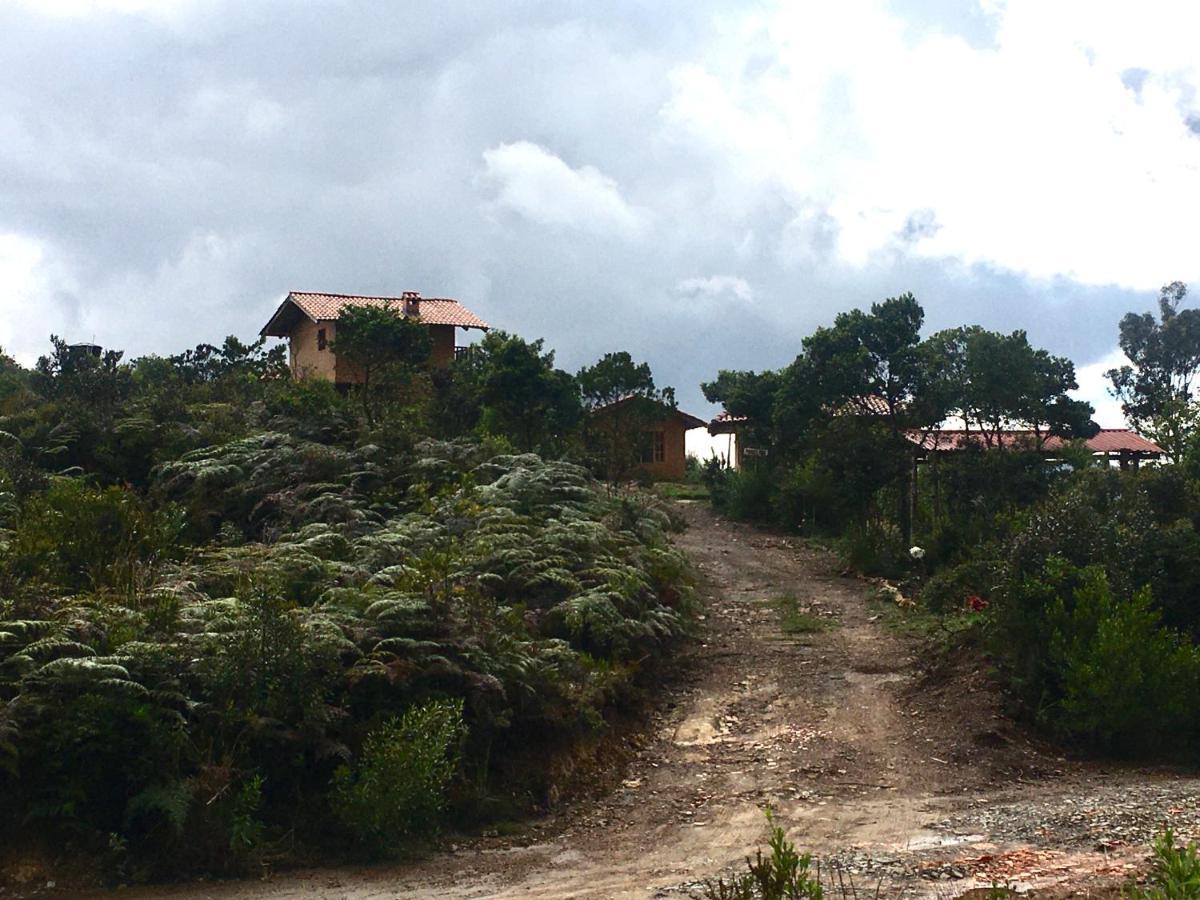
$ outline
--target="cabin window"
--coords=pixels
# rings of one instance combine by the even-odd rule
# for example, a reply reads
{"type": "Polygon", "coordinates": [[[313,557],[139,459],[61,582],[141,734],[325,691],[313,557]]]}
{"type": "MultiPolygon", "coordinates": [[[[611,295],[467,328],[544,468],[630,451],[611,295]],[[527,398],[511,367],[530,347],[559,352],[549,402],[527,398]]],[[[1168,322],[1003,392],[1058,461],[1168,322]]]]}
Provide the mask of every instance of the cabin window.
{"type": "Polygon", "coordinates": [[[327,344],[326,329],[320,328],[317,332],[317,347],[318,351],[322,351],[326,349],[327,344]]]}
{"type": "Polygon", "coordinates": [[[649,439],[643,446],[641,457],[642,464],[657,463],[665,462],[665,433],[662,431],[654,431],[649,433],[649,439]]]}

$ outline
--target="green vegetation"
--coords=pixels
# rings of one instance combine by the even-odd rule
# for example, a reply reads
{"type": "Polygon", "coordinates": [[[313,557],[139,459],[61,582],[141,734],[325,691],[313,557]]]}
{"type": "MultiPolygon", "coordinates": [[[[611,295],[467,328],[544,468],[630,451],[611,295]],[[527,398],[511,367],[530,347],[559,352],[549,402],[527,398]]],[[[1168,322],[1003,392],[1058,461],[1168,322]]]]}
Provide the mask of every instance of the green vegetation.
{"type": "MultiPolygon", "coordinates": [[[[653,494],[603,488],[581,464],[580,391],[537,342],[491,333],[476,353],[439,372],[378,348],[415,339],[375,320],[364,324],[359,365],[372,367],[371,382],[344,394],[326,382],[292,382],[280,351],[238,342],[130,362],[58,342],[32,373],[0,357],[0,798],[0,841],[42,841],[90,856],[121,879],[244,871],[259,864],[365,852],[391,853],[428,839],[442,822],[474,824],[523,815],[550,794],[554,760],[602,734],[610,717],[634,706],[656,665],[687,630],[692,588],[687,562],[667,540],[676,523],[653,494]],[[549,405],[530,416],[522,391],[549,405]]],[[[358,339],[353,328],[338,329],[343,352],[358,339]]]]}
{"type": "Polygon", "coordinates": [[[781,630],[788,635],[799,635],[810,634],[822,631],[829,627],[828,621],[802,607],[797,597],[790,595],[785,595],[769,601],[771,606],[779,613],[781,630]]]}
{"type": "Polygon", "coordinates": [[[1109,373],[1132,421],[1165,444],[1174,461],[1127,472],[1100,466],[1074,439],[1094,433],[1089,408],[1067,396],[1076,383],[1071,363],[1030,346],[1023,332],[996,334],[974,326],[949,329],[921,338],[922,310],[909,294],[842,315],[807,339],[794,364],[776,373],[723,372],[703,389],[733,415],[752,417],[742,439],[771,453],[750,458],[738,473],[710,464],[704,473],[715,506],[728,514],[831,539],[850,568],[892,580],[905,596],[919,601],[903,626],[929,636],[940,659],[966,643],[985,654],[1024,715],[1053,735],[1081,747],[1117,755],[1195,756],[1200,738],[1200,554],[1200,434],[1192,381],[1200,366],[1200,318],[1179,308],[1186,290],[1176,283],[1164,288],[1159,319],[1131,314],[1121,324],[1121,342],[1135,365],[1109,373]],[[952,453],[920,453],[917,448],[948,415],[960,419],[970,436],[965,448],[952,453]],[[1050,436],[1065,442],[1052,454],[1045,451],[1050,436]],[[1024,428],[1021,440],[1005,433],[1024,428]]]}
{"type": "Polygon", "coordinates": [[[747,871],[726,881],[722,879],[705,882],[705,900],[822,900],[825,891],[812,870],[812,858],[810,854],[800,855],[768,811],[771,832],[768,844],[771,855],[765,856],[758,850],[754,861],[746,860],[747,871]]]}
{"type": "Polygon", "coordinates": [[[707,500],[711,497],[709,489],[704,484],[662,482],[654,485],[654,492],[664,498],[675,500],[707,500]]]}
{"type": "Polygon", "coordinates": [[[357,765],[340,767],[335,774],[333,805],[339,817],[361,841],[385,847],[437,824],[446,799],[446,789],[457,767],[456,744],[462,735],[463,701],[459,699],[454,701],[436,701],[410,708],[400,717],[387,720],[366,736],[357,765]]]}
{"type": "Polygon", "coordinates": [[[397,315],[393,310],[376,306],[349,307],[339,319],[336,339],[330,348],[337,354],[338,365],[351,367],[361,375],[361,384],[358,389],[364,415],[369,424],[374,425],[381,413],[381,405],[385,403],[403,404],[416,376],[422,369],[431,352],[432,342],[427,328],[414,319],[397,315]]]}
{"type": "Polygon", "coordinates": [[[1194,842],[1184,846],[1177,846],[1172,831],[1168,828],[1156,838],[1153,847],[1153,860],[1146,887],[1133,887],[1128,894],[1134,900],[1191,900],[1200,896],[1200,851],[1194,842]]]}
{"type": "Polygon", "coordinates": [[[615,481],[630,478],[649,446],[649,427],[662,420],[664,407],[675,407],[674,391],[670,388],[659,390],[655,386],[651,371],[647,364],[635,364],[627,352],[607,354],[593,366],[583,368],[576,374],[585,405],[593,413],[600,413],[589,418],[584,434],[587,446],[608,480],[615,481]]]}

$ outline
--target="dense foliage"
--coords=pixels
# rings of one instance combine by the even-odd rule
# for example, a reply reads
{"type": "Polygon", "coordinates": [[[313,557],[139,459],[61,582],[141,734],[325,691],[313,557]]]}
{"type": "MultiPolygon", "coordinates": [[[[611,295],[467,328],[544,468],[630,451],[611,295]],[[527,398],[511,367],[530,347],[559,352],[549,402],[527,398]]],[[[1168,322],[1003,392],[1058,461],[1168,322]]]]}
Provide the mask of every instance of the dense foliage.
{"type": "Polygon", "coordinates": [[[540,802],[552,786],[547,761],[605,728],[606,716],[640,690],[641,677],[686,628],[690,591],[686,560],[668,543],[671,517],[647,495],[601,490],[586,469],[564,458],[512,452],[513,445],[553,450],[555,435],[489,403],[495,393],[528,377],[561,381],[537,345],[493,334],[482,351],[439,377],[419,366],[382,374],[366,392],[345,396],[325,382],[291,382],[278,352],[232,341],[173,357],[134,360],[61,345],[32,373],[4,360],[0,458],[0,840],[42,836],[102,858],[117,876],[239,868],[254,859],[362,848],[387,851],[433,831],[441,815],[510,815],[540,802]],[[474,420],[442,430],[437,407],[455,392],[475,399],[474,420]],[[399,392],[377,392],[392,377],[404,382],[399,392]],[[517,356],[516,373],[500,362],[517,356]]]}
{"type": "Polygon", "coordinates": [[[738,473],[710,464],[707,474],[715,504],[730,514],[833,537],[852,567],[899,580],[934,613],[967,621],[957,632],[989,653],[1019,709],[1052,733],[1084,747],[1122,754],[1195,754],[1200,737],[1200,534],[1200,483],[1191,385],[1200,355],[1194,311],[1178,309],[1186,290],[1177,284],[1164,289],[1160,320],[1131,314],[1121,323],[1121,341],[1134,364],[1111,373],[1134,424],[1168,440],[1177,464],[1117,472],[1069,440],[1052,454],[1045,451],[1047,437],[1084,437],[1094,432],[1089,407],[1067,396],[1075,386],[1072,363],[1031,347],[1023,332],[996,334],[974,326],[948,329],[921,339],[921,308],[909,294],[844,315],[806,340],[798,360],[780,373],[722,372],[704,391],[734,415],[750,417],[741,437],[771,454],[749,458],[738,473]],[[949,415],[965,434],[962,449],[952,453],[927,453],[923,441],[949,415]]]}

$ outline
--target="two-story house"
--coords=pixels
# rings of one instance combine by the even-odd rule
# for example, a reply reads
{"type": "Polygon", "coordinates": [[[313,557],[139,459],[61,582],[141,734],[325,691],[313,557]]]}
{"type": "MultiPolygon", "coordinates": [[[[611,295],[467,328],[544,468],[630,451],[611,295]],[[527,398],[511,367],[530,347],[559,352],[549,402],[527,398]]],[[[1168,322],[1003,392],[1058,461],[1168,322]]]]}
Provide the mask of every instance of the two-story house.
{"type": "Polygon", "coordinates": [[[424,298],[415,292],[405,292],[399,297],[363,296],[293,291],[289,293],[261,331],[262,335],[288,339],[291,370],[295,378],[316,377],[342,384],[354,384],[362,379],[352,366],[338,363],[333,347],[339,318],[344,310],[357,306],[377,306],[395,309],[399,315],[415,319],[429,328],[432,341],[431,363],[436,366],[448,365],[456,354],[455,328],[488,330],[489,325],[456,300],[447,298],[424,298]]]}

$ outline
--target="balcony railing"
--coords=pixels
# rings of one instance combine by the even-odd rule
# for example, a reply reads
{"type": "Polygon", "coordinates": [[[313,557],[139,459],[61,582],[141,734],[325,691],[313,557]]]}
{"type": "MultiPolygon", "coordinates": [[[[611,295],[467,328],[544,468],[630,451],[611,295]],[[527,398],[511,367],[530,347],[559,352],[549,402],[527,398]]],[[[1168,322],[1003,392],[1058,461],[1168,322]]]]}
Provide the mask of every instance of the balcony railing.
{"type": "Polygon", "coordinates": [[[456,361],[471,357],[474,353],[476,349],[473,345],[468,345],[466,346],[455,346],[454,351],[454,358],[456,361]]]}

